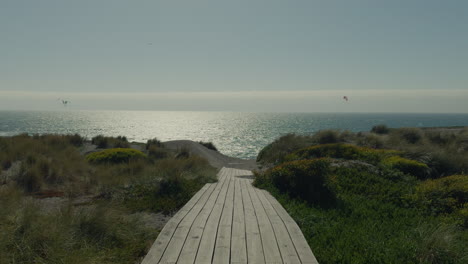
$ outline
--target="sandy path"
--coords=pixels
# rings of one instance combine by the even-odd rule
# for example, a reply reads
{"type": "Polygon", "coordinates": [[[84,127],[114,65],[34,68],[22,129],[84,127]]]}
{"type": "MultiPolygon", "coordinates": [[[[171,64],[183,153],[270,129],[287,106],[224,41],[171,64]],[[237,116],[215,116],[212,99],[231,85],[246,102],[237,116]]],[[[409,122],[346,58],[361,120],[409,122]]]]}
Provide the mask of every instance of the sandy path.
{"type": "Polygon", "coordinates": [[[172,141],[164,142],[164,146],[169,149],[177,150],[179,149],[186,148],[193,154],[207,159],[210,164],[214,167],[221,169],[222,167],[233,168],[248,170],[252,170],[257,169],[257,165],[255,160],[247,160],[236,158],[230,157],[222,154],[216,151],[209,149],[198,143],[190,140],[176,140],[172,141]]]}

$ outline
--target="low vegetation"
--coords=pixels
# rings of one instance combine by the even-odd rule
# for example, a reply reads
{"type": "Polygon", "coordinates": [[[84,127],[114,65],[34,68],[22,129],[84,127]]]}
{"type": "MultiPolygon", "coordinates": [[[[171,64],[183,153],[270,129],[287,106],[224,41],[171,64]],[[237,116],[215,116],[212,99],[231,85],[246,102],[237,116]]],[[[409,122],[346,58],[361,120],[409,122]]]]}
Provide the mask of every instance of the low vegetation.
{"type": "Polygon", "coordinates": [[[211,142],[198,141],[200,142],[198,143],[204,146],[209,149],[216,151],[218,151],[218,150],[215,145],[211,142]]]}
{"type": "MultiPolygon", "coordinates": [[[[2,211],[0,215],[0,263],[137,263],[144,256],[158,234],[158,230],[146,226],[133,216],[134,213],[173,213],[190,199],[204,184],[215,180],[216,171],[205,160],[195,156],[177,159],[177,153],[167,149],[153,141],[144,152],[129,148],[130,145],[124,137],[115,138],[99,136],[88,142],[78,135],[21,135],[12,137],[0,137],[0,207],[2,211]],[[89,144],[95,144],[99,149],[87,155],[82,154],[89,144]]],[[[145,149],[143,144],[138,148],[145,149]]]]}
{"type": "Polygon", "coordinates": [[[400,157],[401,156],[393,156],[386,158],[382,161],[382,165],[390,167],[390,168],[398,170],[402,172],[416,177],[419,179],[424,179],[428,177],[429,176],[430,168],[425,164],[421,162],[400,157]]]}
{"type": "Polygon", "coordinates": [[[284,161],[284,158],[289,154],[296,150],[306,147],[313,144],[314,142],[313,138],[309,136],[305,136],[292,134],[288,134],[277,139],[272,143],[268,145],[260,151],[257,157],[257,161],[264,164],[278,164],[284,161]]]}
{"type": "Polygon", "coordinates": [[[465,175],[454,175],[432,180],[422,181],[416,186],[414,194],[411,196],[411,200],[419,207],[426,209],[427,213],[435,215],[456,213],[460,216],[465,226],[468,222],[468,216],[467,212],[468,208],[468,177],[465,175]]]}
{"type": "Polygon", "coordinates": [[[94,143],[99,148],[129,148],[130,146],[129,142],[125,136],[111,137],[107,137],[102,135],[98,135],[98,136],[93,137],[91,141],[93,145],[94,143]]]}
{"type": "Polygon", "coordinates": [[[146,150],[149,150],[151,147],[164,148],[164,144],[158,139],[156,138],[152,138],[154,139],[147,140],[147,142],[145,146],[146,150]]]}
{"type": "Polygon", "coordinates": [[[128,162],[146,158],[146,155],[140,151],[132,149],[118,148],[114,148],[112,149],[108,149],[92,153],[86,156],[86,160],[91,163],[112,163],[116,164],[123,163],[128,163],[128,162]]]}
{"type": "Polygon", "coordinates": [[[261,186],[269,183],[280,191],[285,193],[294,198],[298,198],[307,202],[323,206],[331,205],[335,199],[334,195],[330,190],[330,185],[328,177],[330,170],[330,160],[326,159],[314,159],[312,160],[301,160],[284,163],[271,169],[262,175],[257,175],[256,184],[261,186]]]}
{"type": "Polygon", "coordinates": [[[391,131],[390,130],[386,125],[382,124],[383,125],[377,125],[372,127],[371,131],[372,133],[381,134],[387,134],[391,131]]]}
{"type": "Polygon", "coordinates": [[[382,125],[378,125],[369,132],[352,133],[347,131],[324,130],[312,135],[299,135],[289,134],[279,138],[261,150],[256,160],[265,167],[270,167],[284,162],[286,157],[296,151],[302,149],[312,146],[321,144],[340,143],[349,144],[376,149],[387,149],[403,151],[403,157],[418,161],[427,164],[430,168],[431,178],[452,175],[458,173],[468,173],[468,128],[459,127],[455,128],[428,128],[424,129],[418,128],[388,128],[388,134],[381,134],[374,132],[382,125]]]}
{"type": "Polygon", "coordinates": [[[390,150],[374,149],[365,147],[361,147],[349,144],[336,143],[334,144],[328,144],[316,145],[302,149],[296,151],[291,154],[286,156],[286,160],[300,160],[318,158],[325,157],[329,157],[342,159],[349,160],[360,160],[368,162],[372,164],[378,164],[381,160],[399,153],[398,151],[390,150]]]}
{"type": "Polygon", "coordinates": [[[194,156],[186,159],[178,160],[162,160],[156,166],[160,171],[165,173],[160,175],[157,181],[150,181],[136,182],[133,184],[114,191],[112,196],[134,212],[142,211],[157,212],[162,212],[166,214],[172,213],[182,206],[201,188],[208,182],[214,182],[214,176],[215,170],[210,167],[206,160],[194,156]],[[190,175],[183,175],[186,173],[190,173],[190,175]]]}
{"type": "Polygon", "coordinates": [[[266,168],[261,172],[256,172],[254,184],[271,192],[283,205],[300,226],[314,253],[320,263],[466,263],[468,256],[466,249],[468,242],[468,169],[468,130],[463,128],[451,129],[420,129],[412,128],[394,129],[381,125],[366,133],[354,133],[330,130],[309,136],[285,135],[266,147],[260,152],[258,159],[266,168]]]}

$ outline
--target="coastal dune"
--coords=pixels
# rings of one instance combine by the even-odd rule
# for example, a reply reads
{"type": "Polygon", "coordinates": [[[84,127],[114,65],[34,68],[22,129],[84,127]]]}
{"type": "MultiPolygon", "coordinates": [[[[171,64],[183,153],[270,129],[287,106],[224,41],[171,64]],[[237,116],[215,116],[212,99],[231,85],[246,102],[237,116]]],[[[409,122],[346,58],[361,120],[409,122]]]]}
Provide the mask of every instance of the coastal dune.
{"type": "Polygon", "coordinates": [[[233,168],[247,170],[253,170],[257,169],[257,165],[254,159],[249,160],[231,157],[225,155],[217,151],[211,150],[200,144],[196,142],[189,140],[175,140],[173,141],[168,141],[163,143],[166,148],[175,150],[186,149],[192,154],[199,156],[208,160],[209,163],[214,167],[220,169],[223,167],[233,168]]]}

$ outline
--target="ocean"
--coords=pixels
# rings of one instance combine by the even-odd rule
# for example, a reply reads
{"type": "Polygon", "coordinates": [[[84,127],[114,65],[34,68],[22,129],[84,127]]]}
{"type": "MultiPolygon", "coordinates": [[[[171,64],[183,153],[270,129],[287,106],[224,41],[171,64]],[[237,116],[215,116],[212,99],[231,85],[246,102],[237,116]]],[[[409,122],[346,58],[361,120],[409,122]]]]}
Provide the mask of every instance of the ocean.
{"type": "Polygon", "coordinates": [[[9,136],[22,133],[37,134],[53,133],[62,134],[72,134],[77,133],[88,138],[98,135],[115,136],[121,135],[127,137],[129,141],[144,142],[155,137],[163,141],[182,139],[188,139],[196,141],[212,141],[222,153],[230,156],[242,158],[255,158],[262,148],[280,136],[288,133],[309,134],[325,129],[338,129],[356,132],[363,131],[369,131],[374,125],[385,124],[390,127],[425,127],[448,126],[468,126],[468,114],[416,114],[350,113],[253,113],[231,112],[179,112],[145,111],[65,111],[0,111],[0,136],[9,136]]]}

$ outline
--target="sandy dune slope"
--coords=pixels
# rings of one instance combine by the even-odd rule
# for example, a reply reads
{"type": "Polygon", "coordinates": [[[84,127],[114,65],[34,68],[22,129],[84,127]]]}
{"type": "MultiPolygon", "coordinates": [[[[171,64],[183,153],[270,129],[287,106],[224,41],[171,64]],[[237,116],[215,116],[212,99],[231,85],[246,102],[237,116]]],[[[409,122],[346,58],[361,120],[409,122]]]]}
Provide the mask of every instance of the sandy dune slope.
{"type": "Polygon", "coordinates": [[[216,151],[209,149],[198,143],[193,141],[187,140],[177,140],[173,141],[164,142],[165,147],[169,149],[176,149],[174,150],[185,148],[189,150],[193,154],[204,158],[208,160],[211,165],[217,168],[225,167],[249,170],[253,170],[257,168],[256,161],[254,160],[247,160],[236,158],[230,157],[222,154],[216,151]]]}

